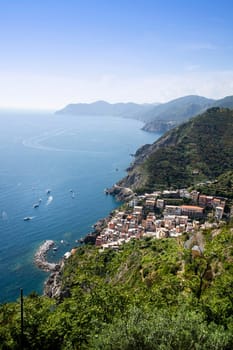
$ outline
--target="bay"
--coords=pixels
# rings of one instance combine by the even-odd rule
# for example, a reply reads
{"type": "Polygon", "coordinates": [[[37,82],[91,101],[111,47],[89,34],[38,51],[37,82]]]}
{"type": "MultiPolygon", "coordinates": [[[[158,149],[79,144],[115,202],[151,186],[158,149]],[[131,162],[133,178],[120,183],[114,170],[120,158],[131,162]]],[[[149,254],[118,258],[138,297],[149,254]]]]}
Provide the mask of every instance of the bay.
{"type": "Polygon", "coordinates": [[[33,291],[41,294],[43,290],[43,285],[48,274],[39,270],[33,263],[33,256],[40,245],[47,239],[55,240],[58,250],[50,254],[50,258],[55,261],[77,244],[76,241],[92,230],[92,225],[99,219],[105,217],[108,213],[119,205],[113,197],[104,195],[104,188],[111,186],[125,175],[125,170],[133,159],[131,155],[143,144],[154,142],[160,135],[148,133],[141,130],[143,124],[137,120],[110,117],[53,115],[51,112],[19,112],[1,111],[0,116],[0,245],[0,302],[12,301],[18,298],[21,287],[26,295],[33,291]],[[32,217],[30,221],[24,221],[24,217],[32,217]],[[37,209],[32,206],[39,203],[37,209]],[[47,193],[48,188],[51,192],[47,193]]]}

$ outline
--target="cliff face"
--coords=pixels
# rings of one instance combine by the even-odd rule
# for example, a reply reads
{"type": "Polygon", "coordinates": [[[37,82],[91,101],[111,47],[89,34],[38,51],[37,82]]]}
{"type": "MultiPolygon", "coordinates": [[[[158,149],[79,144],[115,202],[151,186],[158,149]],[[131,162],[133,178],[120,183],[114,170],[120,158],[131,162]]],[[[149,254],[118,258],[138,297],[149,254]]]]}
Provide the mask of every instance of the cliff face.
{"type": "Polygon", "coordinates": [[[209,109],[204,113],[168,132],[153,144],[144,146],[137,151],[135,155],[135,161],[132,166],[128,169],[128,175],[117,184],[123,186],[130,187],[135,190],[146,190],[164,187],[178,187],[189,186],[193,184],[215,178],[223,173],[232,169],[233,165],[233,157],[231,156],[233,151],[233,111],[217,107],[209,109]]]}

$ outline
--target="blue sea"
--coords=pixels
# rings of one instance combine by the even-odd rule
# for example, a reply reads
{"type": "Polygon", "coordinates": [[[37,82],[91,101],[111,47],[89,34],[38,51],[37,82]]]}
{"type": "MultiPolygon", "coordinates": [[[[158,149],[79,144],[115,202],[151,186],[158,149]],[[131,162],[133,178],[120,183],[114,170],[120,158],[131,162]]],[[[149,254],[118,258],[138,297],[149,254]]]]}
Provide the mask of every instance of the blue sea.
{"type": "Polygon", "coordinates": [[[34,255],[39,246],[47,239],[55,240],[58,250],[50,254],[51,260],[58,261],[64,253],[76,245],[76,241],[92,230],[92,225],[99,219],[105,217],[108,213],[119,205],[113,197],[104,195],[104,189],[111,186],[119,180],[126,174],[125,170],[133,160],[131,155],[143,144],[154,142],[160,135],[148,133],[141,130],[143,124],[137,120],[108,117],[85,116],[81,117],[58,115],[51,113],[1,111],[0,116],[0,268],[0,303],[17,300],[22,287],[24,291],[24,296],[35,290],[40,295],[43,291],[43,285],[49,274],[38,269],[33,262],[34,255]],[[24,217],[32,217],[30,221],[24,221],[24,217]],[[39,208],[32,207],[39,202],[39,208]]]}

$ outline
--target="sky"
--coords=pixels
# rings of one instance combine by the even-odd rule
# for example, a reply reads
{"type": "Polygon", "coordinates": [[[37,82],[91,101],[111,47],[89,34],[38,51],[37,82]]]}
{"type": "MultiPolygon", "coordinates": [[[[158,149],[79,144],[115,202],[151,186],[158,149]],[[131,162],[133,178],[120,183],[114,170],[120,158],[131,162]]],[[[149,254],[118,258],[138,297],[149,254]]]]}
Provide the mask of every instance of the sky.
{"type": "Polygon", "coordinates": [[[105,100],[112,103],[121,102],[155,103],[168,101],[181,96],[195,94],[217,99],[229,95],[233,95],[233,0],[227,0],[18,0],[0,0],[0,108],[59,109],[70,103],[91,102],[98,100],[105,100]]]}

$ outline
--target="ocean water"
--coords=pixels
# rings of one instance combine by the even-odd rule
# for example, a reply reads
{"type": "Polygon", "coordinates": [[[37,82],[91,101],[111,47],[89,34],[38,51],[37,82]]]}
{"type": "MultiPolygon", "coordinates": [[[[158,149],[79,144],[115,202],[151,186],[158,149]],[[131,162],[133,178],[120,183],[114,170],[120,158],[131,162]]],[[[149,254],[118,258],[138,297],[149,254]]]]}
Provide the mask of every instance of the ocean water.
{"type": "Polygon", "coordinates": [[[42,293],[44,282],[49,274],[38,269],[33,262],[33,256],[40,245],[47,239],[53,239],[56,243],[58,250],[50,254],[51,260],[55,261],[60,259],[63,254],[77,244],[76,241],[92,230],[92,225],[99,219],[105,217],[108,213],[119,205],[113,197],[104,195],[104,188],[111,186],[125,175],[125,170],[133,159],[131,155],[143,144],[154,142],[160,135],[148,133],[141,130],[142,123],[134,120],[111,117],[80,117],[55,115],[51,113],[24,112],[0,112],[0,267],[0,303],[15,300],[19,297],[20,288],[23,288],[25,296],[32,291],[42,293]],[[32,208],[35,203],[40,203],[39,208],[32,208]],[[22,220],[28,216],[33,218],[28,221],[22,220]],[[47,189],[52,190],[48,195],[47,189]]]}

